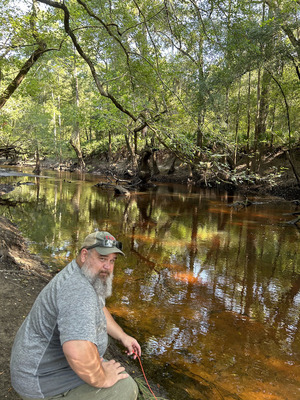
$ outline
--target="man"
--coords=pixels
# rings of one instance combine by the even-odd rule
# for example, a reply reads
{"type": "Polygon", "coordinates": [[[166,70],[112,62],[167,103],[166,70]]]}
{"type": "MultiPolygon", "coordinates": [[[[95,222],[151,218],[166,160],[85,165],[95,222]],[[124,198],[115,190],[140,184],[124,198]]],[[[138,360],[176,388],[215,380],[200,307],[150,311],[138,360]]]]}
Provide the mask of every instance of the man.
{"type": "Polygon", "coordinates": [[[105,306],[105,300],[111,293],[114,265],[118,254],[124,255],[121,244],[109,232],[95,232],[86,237],[78,256],[51,280],[38,296],[30,312],[17,333],[12,351],[11,362],[11,377],[13,386],[24,400],[34,399],[97,400],[136,400],[138,391],[137,385],[120,364],[114,360],[106,361],[102,358],[107,348],[108,334],[122,343],[127,350],[127,354],[141,354],[141,349],[136,339],[126,334],[113,318],[105,306]]]}

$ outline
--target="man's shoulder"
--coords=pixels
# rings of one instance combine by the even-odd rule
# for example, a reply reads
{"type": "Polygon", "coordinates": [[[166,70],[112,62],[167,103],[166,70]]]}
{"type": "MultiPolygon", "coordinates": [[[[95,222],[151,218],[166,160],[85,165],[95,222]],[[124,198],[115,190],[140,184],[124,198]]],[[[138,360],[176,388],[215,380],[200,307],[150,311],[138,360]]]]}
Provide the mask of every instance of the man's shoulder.
{"type": "Polygon", "coordinates": [[[97,307],[98,303],[98,297],[95,290],[92,285],[88,280],[82,273],[80,267],[77,265],[70,265],[70,264],[66,267],[66,271],[61,271],[63,272],[58,278],[57,282],[56,282],[54,291],[58,306],[61,310],[61,307],[67,308],[71,314],[74,306],[78,309],[78,304],[83,304],[84,309],[89,308],[97,307]]]}
{"type": "Polygon", "coordinates": [[[60,290],[64,290],[70,287],[75,290],[83,287],[90,286],[87,280],[81,272],[80,268],[76,262],[76,260],[73,260],[53,278],[51,282],[51,286],[55,287],[60,290]]]}

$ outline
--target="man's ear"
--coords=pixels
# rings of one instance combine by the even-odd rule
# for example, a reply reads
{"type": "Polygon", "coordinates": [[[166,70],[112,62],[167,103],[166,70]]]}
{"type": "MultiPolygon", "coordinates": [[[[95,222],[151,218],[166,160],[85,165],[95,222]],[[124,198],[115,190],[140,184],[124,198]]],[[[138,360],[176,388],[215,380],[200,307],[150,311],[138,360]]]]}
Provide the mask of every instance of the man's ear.
{"type": "Polygon", "coordinates": [[[84,248],[83,248],[80,253],[80,259],[81,263],[84,263],[86,261],[88,254],[88,250],[84,248]]]}

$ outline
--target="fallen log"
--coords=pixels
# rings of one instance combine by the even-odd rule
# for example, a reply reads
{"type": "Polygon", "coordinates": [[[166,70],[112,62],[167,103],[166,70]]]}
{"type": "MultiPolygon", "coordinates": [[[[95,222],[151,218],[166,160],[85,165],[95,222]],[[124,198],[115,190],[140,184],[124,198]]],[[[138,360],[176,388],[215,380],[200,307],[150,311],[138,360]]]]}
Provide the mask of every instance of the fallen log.
{"type": "Polygon", "coordinates": [[[129,196],[130,194],[129,190],[128,190],[124,187],[120,185],[116,185],[114,189],[115,194],[120,195],[122,195],[129,196]]]}
{"type": "Polygon", "coordinates": [[[245,208],[253,204],[250,200],[249,201],[247,197],[244,201],[237,201],[232,204],[231,204],[227,206],[233,207],[237,209],[245,208]]]}
{"type": "Polygon", "coordinates": [[[130,195],[130,191],[126,188],[124,186],[112,184],[113,183],[105,183],[101,182],[94,185],[97,187],[103,188],[111,190],[114,190],[115,194],[118,195],[123,195],[128,196],[130,195]]]}

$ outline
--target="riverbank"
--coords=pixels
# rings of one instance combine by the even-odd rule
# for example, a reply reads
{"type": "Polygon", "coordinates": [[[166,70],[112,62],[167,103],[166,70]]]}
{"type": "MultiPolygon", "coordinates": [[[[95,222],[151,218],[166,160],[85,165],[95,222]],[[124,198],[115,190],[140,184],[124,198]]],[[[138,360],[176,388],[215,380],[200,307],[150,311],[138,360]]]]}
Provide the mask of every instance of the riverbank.
{"type": "MultiPolygon", "coordinates": [[[[151,172],[150,183],[176,183],[198,187],[210,187],[240,192],[243,196],[262,195],[269,194],[269,195],[282,197],[288,200],[300,200],[300,148],[299,146],[288,152],[287,149],[281,148],[266,151],[262,156],[257,166],[257,170],[255,174],[248,171],[247,159],[245,155],[239,155],[236,171],[230,171],[227,164],[215,164],[211,162],[203,162],[200,170],[192,172],[189,165],[177,159],[174,163],[174,156],[162,151],[157,152],[155,159],[157,168],[153,168],[153,163],[149,161],[151,172]]],[[[90,158],[86,160],[85,172],[106,177],[111,181],[115,179],[128,180],[135,177],[137,172],[132,166],[128,157],[114,156],[109,163],[105,158],[90,158]]],[[[61,163],[50,159],[45,159],[40,162],[41,174],[43,169],[75,171],[79,168],[75,160],[68,160],[61,163]]],[[[35,169],[35,160],[25,161],[12,164],[19,167],[26,166],[35,169]]],[[[2,159],[0,164],[8,166],[13,163],[2,159]]]]}

